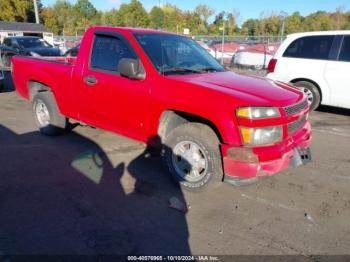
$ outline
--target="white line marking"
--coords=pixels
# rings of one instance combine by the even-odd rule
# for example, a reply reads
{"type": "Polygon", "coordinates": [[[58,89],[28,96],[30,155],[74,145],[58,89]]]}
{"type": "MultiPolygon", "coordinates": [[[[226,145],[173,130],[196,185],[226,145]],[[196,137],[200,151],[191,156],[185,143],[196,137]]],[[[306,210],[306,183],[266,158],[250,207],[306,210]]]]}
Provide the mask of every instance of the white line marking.
{"type": "Polygon", "coordinates": [[[256,202],[264,204],[272,207],[285,209],[291,211],[297,211],[297,209],[287,206],[283,204],[277,203],[273,203],[272,201],[265,199],[257,197],[254,197],[243,194],[241,194],[241,196],[247,199],[256,201],[256,202]]]}
{"type": "Polygon", "coordinates": [[[338,175],[334,175],[333,177],[343,179],[350,180],[350,177],[338,175]]]}
{"type": "Polygon", "coordinates": [[[321,133],[325,133],[339,136],[350,138],[350,134],[346,134],[332,131],[328,130],[316,129],[314,128],[311,130],[316,131],[321,133]]]}

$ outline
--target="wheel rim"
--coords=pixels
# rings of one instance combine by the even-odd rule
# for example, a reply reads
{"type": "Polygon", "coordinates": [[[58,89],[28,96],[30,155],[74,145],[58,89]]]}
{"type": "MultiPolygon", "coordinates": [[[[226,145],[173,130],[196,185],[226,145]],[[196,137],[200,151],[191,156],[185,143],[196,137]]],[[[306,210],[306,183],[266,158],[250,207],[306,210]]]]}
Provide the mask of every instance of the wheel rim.
{"type": "Polygon", "coordinates": [[[35,111],[37,119],[41,127],[44,127],[49,125],[50,123],[50,115],[47,106],[40,100],[38,100],[35,106],[35,111]]]}
{"type": "Polygon", "coordinates": [[[309,105],[311,105],[312,104],[314,100],[314,96],[310,89],[303,87],[301,87],[302,92],[303,91],[307,98],[309,105]]]}
{"type": "Polygon", "coordinates": [[[191,141],[184,141],[179,143],[174,147],[172,160],[175,170],[180,177],[187,181],[191,182],[195,182],[199,181],[204,178],[207,172],[208,168],[208,161],[207,157],[204,152],[199,145],[191,141]]]}

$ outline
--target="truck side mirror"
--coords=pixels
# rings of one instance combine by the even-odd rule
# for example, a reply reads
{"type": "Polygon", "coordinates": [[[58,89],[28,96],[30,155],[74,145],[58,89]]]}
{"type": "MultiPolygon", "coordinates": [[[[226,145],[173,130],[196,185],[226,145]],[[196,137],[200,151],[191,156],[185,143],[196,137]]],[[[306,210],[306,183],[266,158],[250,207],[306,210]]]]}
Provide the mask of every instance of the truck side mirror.
{"type": "Polygon", "coordinates": [[[123,58],[119,61],[118,66],[118,72],[119,72],[121,76],[134,80],[144,80],[145,78],[145,71],[142,64],[140,60],[128,58],[123,58]]]}

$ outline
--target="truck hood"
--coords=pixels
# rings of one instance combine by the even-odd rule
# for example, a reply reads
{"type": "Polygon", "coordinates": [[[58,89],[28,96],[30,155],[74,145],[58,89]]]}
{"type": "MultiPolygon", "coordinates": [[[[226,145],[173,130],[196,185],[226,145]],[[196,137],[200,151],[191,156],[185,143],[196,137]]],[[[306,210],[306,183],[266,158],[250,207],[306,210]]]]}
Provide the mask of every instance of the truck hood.
{"type": "Polygon", "coordinates": [[[288,85],[261,77],[244,76],[231,72],[217,72],[219,73],[196,74],[177,76],[171,76],[180,81],[200,86],[214,89],[220,92],[224,92],[234,97],[242,102],[243,104],[259,106],[275,106],[284,107],[298,102],[304,96],[302,92],[288,85]]]}
{"type": "Polygon", "coordinates": [[[36,48],[27,48],[23,50],[29,53],[30,52],[34,52],[40,55],[41,56],[61,56],[60,50],[59,49],[47,47],[48,48],[38,47],[36,48]]]}

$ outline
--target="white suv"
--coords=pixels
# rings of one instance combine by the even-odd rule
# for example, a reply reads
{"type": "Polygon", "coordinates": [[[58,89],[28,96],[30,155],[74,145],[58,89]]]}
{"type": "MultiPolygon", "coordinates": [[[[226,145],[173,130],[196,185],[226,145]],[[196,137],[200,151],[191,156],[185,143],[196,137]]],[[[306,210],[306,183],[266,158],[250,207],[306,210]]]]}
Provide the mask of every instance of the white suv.
{"type": "Polygon", "coordinates": [[[346,108],[350,108],[350,31],[326,31],[322,32],[314,32],[300,33],[289,35],[279,48],[274,57],[269,64],[267,78],[291,84],[301,89],[307,94],[310,104],[310,108],[314,110],[321,104],[346,108]]]}

